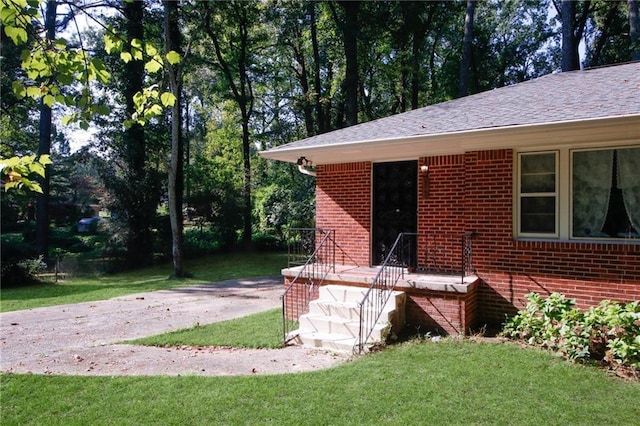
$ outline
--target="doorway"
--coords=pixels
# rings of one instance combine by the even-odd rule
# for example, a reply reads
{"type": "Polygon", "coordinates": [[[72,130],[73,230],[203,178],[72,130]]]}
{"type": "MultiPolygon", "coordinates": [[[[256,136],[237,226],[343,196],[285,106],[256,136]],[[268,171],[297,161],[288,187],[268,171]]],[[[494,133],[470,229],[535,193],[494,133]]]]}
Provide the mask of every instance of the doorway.
{"type": "Polygon", "coordinates": [[[373,164],[372,213],[372,250],[371,261],[372,265],[381,265],[387,256],[399,234],[405,232],[413,233],[417,232],[417,186],[418,168],[417,160],[373,164]]]}

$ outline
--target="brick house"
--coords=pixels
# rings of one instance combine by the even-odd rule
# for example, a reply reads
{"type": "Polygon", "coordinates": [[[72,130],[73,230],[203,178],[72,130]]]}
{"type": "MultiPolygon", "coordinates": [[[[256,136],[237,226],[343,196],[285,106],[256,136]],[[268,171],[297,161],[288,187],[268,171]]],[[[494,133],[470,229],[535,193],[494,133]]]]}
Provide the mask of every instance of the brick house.
{"type": "MultiPolygon", "coordinates": [[[[640,62],[620,65],[547,75],[534,80],[430,106],[304,139],[261,152],[264,158],[300,164],[301,170],[316,176],[316,227],[330,230],[335,246],[334,268],[323,275],[323,284],[339,284],[368,287],[400,232],[412,236],[412,250],[394,287],[406,292],[406,323],[414,327],[463,335],[486,324],[495,326],[524,306],[526,292],[562,292],[584,308],[605,299],[640,300],[640,62]],[[462,278],[450,279],[449,272],[462,270],[462,278]],[[473,272],[464,274],[470,260],[473,272]],[[467,247],[464,237],[472,235],[467,247]]],[[[282,271],[288,286],[300,270],[289,268],[282,271]]]]}

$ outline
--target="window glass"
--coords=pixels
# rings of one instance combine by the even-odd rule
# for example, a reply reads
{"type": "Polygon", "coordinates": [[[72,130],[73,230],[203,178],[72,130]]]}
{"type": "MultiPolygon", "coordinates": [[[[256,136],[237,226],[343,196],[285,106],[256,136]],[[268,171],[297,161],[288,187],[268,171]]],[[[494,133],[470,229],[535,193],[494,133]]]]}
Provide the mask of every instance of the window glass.
{"type": "Polygon", "coordinates": [[[520,154],[520,216],[519,224],[521,233],[536,234],[555,234],[557,226],[556,214],[557,208],[557,179],[556,166],[557,156],[556,152],[546,153],[520,154]]]}
{"type": "Polygon", "coordinates": [[[580,238],[640,238],[638,225],[640,221],[640,148],[623,148],[606,150],[578,151],[572,152],[572,236],[580,238]]]}
{"type": "Polygon", "coordinates": [[[555,197],[523,197],[521,203],[521,231],[528,233],[555,233],[555,214],[556,210],[555,197]]]}

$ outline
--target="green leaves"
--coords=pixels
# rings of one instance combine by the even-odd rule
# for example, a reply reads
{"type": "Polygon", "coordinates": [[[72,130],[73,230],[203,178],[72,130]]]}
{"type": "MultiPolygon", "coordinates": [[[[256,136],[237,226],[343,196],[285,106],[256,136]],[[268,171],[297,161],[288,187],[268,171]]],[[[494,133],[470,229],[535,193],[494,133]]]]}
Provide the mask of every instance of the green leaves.
{"type": "Polygon", "coordinates": [[[181,57],[178,53],[174,51],[171,51],[166,54],[166,58],[169,63],[169,64],[173,65],[177,64],[181,62],[181,57]]]}
{"type": "Polygon", "coordinates": [[[38,157],[35,155],[20,157],[15,157],[0,160],[0,172],[4,186],[5,191],[14,190],[19,190],[24,188],[30,191],[41,193],[43,192],[41,186],[30,177],[35,174],[44,178],[47,165],[52,163],[49,155],[41,155],[38,157]]]}
{"type": "MultiPolygon", "coordinates": [[[[134,38],[128,43],[116,34],[110,26],[104,36],[107,53],[114,54],[119,53],[120,59],[126,63],[133,61],[145,61],[144,66],[145,71],[151,74],[155,74],[163,70],[166,65],[175,65],[181,63],[181,55],[175,51],[170,51],[163,56],[152,43],[143,43],[140,39],[134,38]]],[[[135,113],[124,123],[127,128],[135,124],[145,125],[147,121],[163,113],[163,108],[175,106],[176,96],[169,92],[160,92],[156,83],[133,95],[135,113]]]]}
{"type": "Polygon", "coordinates": [[[163,106],[168,107],[172,107],[175,105],[176,99],[175,95],[169,92],[165,92],[160,95],[160,99],[163,106]]]}
{"type": "Polygon", "coordinates": [[[147,72],[154,73],[158,72],[162,67],[162,63],[155,60],[149,60],[145,65],[145,69],[147,72]]]}
{"type": "Polygon", "coordinates": [[[505,323],[503,331],[504,336],[523,340],[532,345],[539,345],[558,352],[570,360],[595,359],[603,359],[614,367],[621,364],[630,365],[636,368],[640,368],[640,301],[620,303],[608,300],[601,301],[598,305],[583,311],[575,307],[575,300],[566,298],[561,293],[552,293],[545,299],[537,293],[530,293],[525,296],[528,300],[527,307],[505,323]]]}
{"type": "Polygon", "coordinates": [[[31,25],[31,20],[39,18],[40,16],[37,6],[38,2],[28,2],[25,0],[14,0],[10,1],[2,1],[0,4],[0,18],[5,34],[17,45],[28,42],[28,34],[27,30],[31,25]]]}
{"type": "MultiPolygon", "coordinates": [[[[111,76],[101,59],[92,58],[81,48],[71,48],[64,38],[49,40],[42,38],[34,26],[41,17],[38,10],[40,0],[12,0],[1,2],[0,17],[5,34],[18,46],[30,43],[21,53],[21,67],[28,78],[12,82],[12,89],[17,98],[29,97],[35,100],[42,100],[43,104],[49,107],[53,107],[58,104],[80,110],[64,118],[63,123],[79,122],[81,128],[87,128],[94,114],[108,113],[108,108],[92,108],[93,101],[89,87],[92,82],[108,83],[111,76]],[[62,96],[62,87],[79,83],[81,88],[79,96],[62,96]],[[28,34],[33,34],[30,41],[28,34]]],[[[110,39],[111,49],[117,39],[110,39]]]]}
{"type": "Polygon", "coordinates": [[[16,45],[28,42],[27,41],[27,32],[23,28],[11,27],[5,27],[4,29],[5,33],[16,45]]]}
{"type": "MultiPolygon", "coordinates": [[[[51,107],[59,104],[78,110],[62,118],[62,124],[78,123],[81,128],[87,129],[94,115],[109,114],[109,107],[102,105],[95,105],[89,88],[92,82],[108,83],[112,76],[100,59],[91,57],[83,49],[70,47],[66,40],[62,38],[50,41],[36,37],[36,41],[21,52],[21,67],[28,78],[12,82],[13,93],[19,98],[29,97],[35,100],[41,99],[44,105],[51,107]],[[83,86],[78,96],[63,96],[62,87],[79,83],[83,86]]],[[[144,69],[151,74],[155,74],[163,70],[165,66],[180,64],[181,58],[177,52],[171,51],[163,55],[154,45],[135,38],[129,41],[125,40],[113,27],[107,27],[104,37],[105,49],[110,54],[119,54],[121,60],[126,63],[133,61],[145,61],[144,69]]],[[[0,17],[3,29],[8,38],[16,45],[26,45],[29,41],[29,34],[37,34],[33,24],[42,19],[38,9],[42,0],[3,0],[0,9],[0,17]]],[[[168,92],[160,92],[155,85],[146,89],[135,98],[136,113],[126,125],[135,122],[143,124],[148,120],[162,113],[163,108],[175,106],[176,97],[168,92]]]]}

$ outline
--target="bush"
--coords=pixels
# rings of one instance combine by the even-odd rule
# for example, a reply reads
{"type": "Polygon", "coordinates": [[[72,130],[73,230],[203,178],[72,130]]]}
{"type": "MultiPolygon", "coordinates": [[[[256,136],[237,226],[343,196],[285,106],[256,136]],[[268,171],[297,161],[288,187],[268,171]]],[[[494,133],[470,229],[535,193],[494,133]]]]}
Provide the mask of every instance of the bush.
{"type": "Polygon", "coordinates": [[[538,345],[560,353],[571,360],[601,360],[614,368],[622,365],[640,370],[640,301],[625,303],[603,300],[596,306],[584,311],[576,309],[574,299],[566,299],[564,295],[554,292],[546,299],[535,293],[530,293],[525,296],[528,300],[527,306],[504,324],[502,335],[509,338],[522,340],[531,345],[538,345]]]}
{"type": "Polygon", "coordinates": [[[0,281],[3,288],[12,287],[29,284],[36,282],[36,274],[47,268],[41,257],[37,257],[27,245],[23,244],[14,244],[2,241],[2,255],[0,267],[0,281]]]}
{"type": "Polygon", "coordinates": [[[190,229],[185,229],[184,234],[184,242],[185,256],[192,258],[216,252],[221,248],[222,244],[215,234],[209,228],[199,230],[195,228],[190,229]]]}
{"type": "Polygon", "coordinates": [[[254,246],[257,250],[264,251],[269,251],[285,249],[286,247],[285,243],[281,239],[274,235],[263,233],[253,233],[252,239],[254,246]]]}

